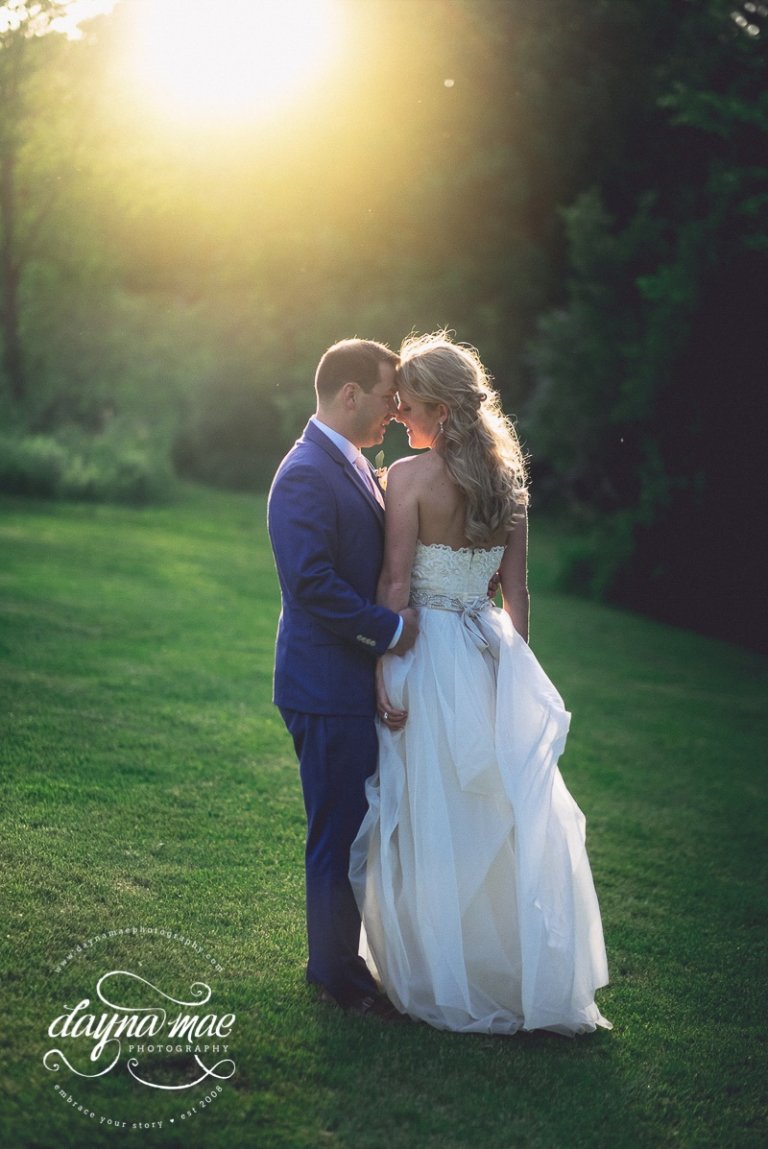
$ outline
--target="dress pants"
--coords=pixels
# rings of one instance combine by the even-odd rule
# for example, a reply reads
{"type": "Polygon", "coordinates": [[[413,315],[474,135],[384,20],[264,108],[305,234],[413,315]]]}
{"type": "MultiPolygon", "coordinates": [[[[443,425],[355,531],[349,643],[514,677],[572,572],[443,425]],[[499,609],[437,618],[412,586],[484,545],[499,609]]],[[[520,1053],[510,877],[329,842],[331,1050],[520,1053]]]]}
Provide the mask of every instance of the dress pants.
{"type": "Polygon", "coordinates": [[[373,716],[308,714],[281,708],[281,713],[293,740],[299,763],[307,821],[307,835],[305,856],[308,950],[307,981],[324,987],[344,1006],[358,997],[378,989],[363,959],[358,955],[361,919],[348,877],[350,848],[366,812],[365,783],[377,766],[378,740],[373,716]]]}

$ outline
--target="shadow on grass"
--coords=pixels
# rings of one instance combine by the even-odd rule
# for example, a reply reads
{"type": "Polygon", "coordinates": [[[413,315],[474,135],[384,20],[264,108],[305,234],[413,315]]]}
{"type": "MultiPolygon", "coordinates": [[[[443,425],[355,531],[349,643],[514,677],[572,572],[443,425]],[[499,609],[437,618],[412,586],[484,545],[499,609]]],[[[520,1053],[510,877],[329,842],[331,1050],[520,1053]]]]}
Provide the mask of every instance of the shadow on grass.
{"type": "MultiPolygon", "coordinates": [[[[298,1038],[310,1058],[317,1078],[296,1083],[305,1112],[313,1110],[318,1144],[371,1149],[408,1147],[527,1146],[618,1144],[627,1119],[626,1081],[616,1049],[617,1035],[604,1030],[575,1039],[539,1032],[505,1037],[446,1033],[419,1023],[389,1024],[345,1015],[331,1006],[317,1002],[312,991],[298,982],[293,1016],[298,1038]]],[[[640,1110],[633,1118],[636,1128],[643,1122],[640,1110]]]]}

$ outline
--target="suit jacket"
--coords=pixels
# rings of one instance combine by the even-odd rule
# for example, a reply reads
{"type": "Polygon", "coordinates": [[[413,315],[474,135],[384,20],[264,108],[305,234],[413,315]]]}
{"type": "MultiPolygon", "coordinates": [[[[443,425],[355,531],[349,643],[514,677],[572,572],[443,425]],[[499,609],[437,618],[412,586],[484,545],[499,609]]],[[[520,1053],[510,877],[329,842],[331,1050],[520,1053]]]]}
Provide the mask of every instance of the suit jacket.
{"type": "Polygon", "coordinates": [[[273,698],[278,707],[316,714],[366,715],[375,713],[375,659],[387,650],[398,626],[399,615],[374,603],[383,556],[384,516],[382,508],[361,482],[352,465],[325,434],[311,422],[278,468],[268,498],[268,526],[281,589],[282,607],[277,631],[273,698]]]}

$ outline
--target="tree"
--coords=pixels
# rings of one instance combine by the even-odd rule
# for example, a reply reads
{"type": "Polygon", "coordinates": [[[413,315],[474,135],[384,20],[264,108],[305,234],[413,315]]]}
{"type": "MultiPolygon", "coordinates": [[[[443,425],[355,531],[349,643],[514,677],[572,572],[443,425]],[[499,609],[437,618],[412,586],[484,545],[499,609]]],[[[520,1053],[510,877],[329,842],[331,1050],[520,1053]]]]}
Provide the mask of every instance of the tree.
{"type": "Polygon", "coordinates": [[[761,580],[754,573],[763,448],[758,420],[768,348],[761,304],[768,291],[768,239],[764,219],[768,196],[768,103],[764,89],[765,43],[756,24],[733,21],[721,3],[678,12],[678,26],[656,71],[657,92],[601,187],[581,196],[565,213],[570,251],[567,290],[563,306],[542,318],[532,352],[539,378],[526,425],[535,457],[544,458],[554,482],[581,511],[582,543],[571,559],[569,583],[671,621],[758,646],[766,645],[761,580]]]}
{"type": "Polygon", "coordinates": [[[46,56],[39,39],[50,31],[55,20],[65,12],[68,3],[55,0],[10,0],[0,8],[0,106],[4,110],[0,119],[0,317],[2,336],[2,366],[12,398],[20,403],[27,393],[27,374],[21,336],[20,294],[24,269],[33,252],[36,237],[56,197],[55,185],[49,185],[47,193],[30,211],[19,195],[20,169],[23,158],[26,133],[39,112],[35,82],[39,77],[46,56]]]}

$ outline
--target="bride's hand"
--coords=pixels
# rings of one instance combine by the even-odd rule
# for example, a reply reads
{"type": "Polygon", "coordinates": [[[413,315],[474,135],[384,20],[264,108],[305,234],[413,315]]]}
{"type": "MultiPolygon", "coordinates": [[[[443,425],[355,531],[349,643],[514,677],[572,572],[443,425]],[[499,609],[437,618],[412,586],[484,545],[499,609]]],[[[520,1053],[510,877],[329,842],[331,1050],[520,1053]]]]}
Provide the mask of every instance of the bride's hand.
{"type": "Polygon", "coordinates": [[[395,708],[389,699],[384,683],[383,677],[382,660],[380,659],[377,664],[376,671],[377,712],[380,720],[389,730],[396,731],[402,729],[407,719],[407,711],[395,708]]]}

